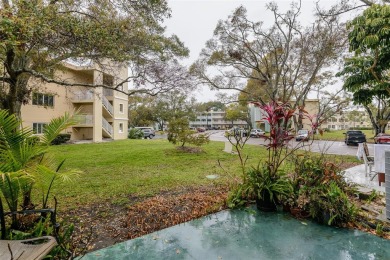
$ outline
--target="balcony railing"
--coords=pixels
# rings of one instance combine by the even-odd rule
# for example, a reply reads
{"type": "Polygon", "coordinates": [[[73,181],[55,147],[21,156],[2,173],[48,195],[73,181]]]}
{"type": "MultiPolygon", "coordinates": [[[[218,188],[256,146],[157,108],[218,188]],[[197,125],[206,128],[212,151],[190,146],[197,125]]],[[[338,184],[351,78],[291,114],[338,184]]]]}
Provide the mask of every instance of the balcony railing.
{"type": "Polygon", "coordinates": [[[80,125],[93,125],[93,115],[77,115],[76,114],[75,119],[77,123],[75,124],[80,125]]]}
{"type": "Polygon", "coordinates": [[[103,118],[102,119],[102,127],[111,137],[113,134],[113,128],[108,122],[108,121],[103,118]]]}
{"type": "Polygon", "coordinates": [[[93,91],[78,91],[80,92],[75,92],[74,95],[73,99],[76,100],[92,100],[94,98],[94,94],[93,91]]]}
{"type": "Polygon", "coordinates": [[[105,88],[103,90],[103,95],[106,96],[113,96],[113,89],[109,89],[105,88]]]}

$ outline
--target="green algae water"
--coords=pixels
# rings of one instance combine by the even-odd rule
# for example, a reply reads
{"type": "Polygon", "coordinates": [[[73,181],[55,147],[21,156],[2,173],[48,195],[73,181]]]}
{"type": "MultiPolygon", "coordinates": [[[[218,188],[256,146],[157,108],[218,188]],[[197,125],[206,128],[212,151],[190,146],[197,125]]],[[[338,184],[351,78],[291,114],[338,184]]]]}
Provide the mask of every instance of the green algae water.
{"type": "Polygon", "coordinates": [[[334,260],[339,259],[390,259],[390,241],[361,231],[336,228],[320,225],[310,221],[303,221],[297,220],[284,213],[263,213],[252,208],[242,210],[227,210],[166,229],[87,254],[82,259],[88,260],[93,259],[211,259],[219,260],[232,259],[318,259],[334,260]]]}

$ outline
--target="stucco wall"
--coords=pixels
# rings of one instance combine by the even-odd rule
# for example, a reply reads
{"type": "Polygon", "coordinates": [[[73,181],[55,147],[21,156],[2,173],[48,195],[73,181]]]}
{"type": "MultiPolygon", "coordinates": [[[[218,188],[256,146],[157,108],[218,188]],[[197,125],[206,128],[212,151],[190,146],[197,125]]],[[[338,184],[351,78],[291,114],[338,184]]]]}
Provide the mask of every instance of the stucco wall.
{"type": "MultiPolygon", "coordinates": [[[[54,106],[32,105],[32,95],[29,104],[23,106],[21,111],[22,117],[22,123],[23,127],[28,127],[32,128],[33,123],[49,123],[51,119],[61,116],[66,112],[72,113],[78,110],[80,115],[92,115],[97,113],[99,118],[94,117],[94,123],[98,123],[101,129],[102,113],[102,107],[95,103],[102,103],[101,90],[96,97],[82,103],[72,103],[76,96],[87,92],[89,88],[76,86],[63,86],[50,83],[45,84],[38,81],[30,81],[29,84],[32,89],[32,94],[36,92],[39,93],[54,95],[54,106]]],[[[114,113],[113,118],[107,118],[114,128],[113,139],[127,139],[128,99],[126,94],[122,93],[115,93],[112,102],[114,109],[114,113]],[[123,124],[123,131],[119,134],[119,122],[123,124]],[[120,112],[119,107],[123,103],[123,113],[120,112]]],[[[70,83],[78,82],[79,83],[91,84],[99,80],[94,78],[98,73],[91,68],[87,68],[83,69],[69,65],[69,67],[56,72],[56,78],[64,81],[70,83]]],[[[92,139],[94,131],[92,127],[78,127],[68,129],[64,132],[72,134],[72,139],[92,139]]],[[[127,78],[127,68],[122,67],[121,70],[117,68],[115,73],[121,77],[116,79],[115,82],[120,82],[127,78]]],[[[91,89],[90,92],[94,93],[97,89],[91,89]]],[[[125,91],[127,91],[127,84],[124,84],[125,91]]],[[[95,131],[95,135],[100,132],[102,131],[95,131]]],[[[102,139],[97,138],[97,142],[102,139]]]]}

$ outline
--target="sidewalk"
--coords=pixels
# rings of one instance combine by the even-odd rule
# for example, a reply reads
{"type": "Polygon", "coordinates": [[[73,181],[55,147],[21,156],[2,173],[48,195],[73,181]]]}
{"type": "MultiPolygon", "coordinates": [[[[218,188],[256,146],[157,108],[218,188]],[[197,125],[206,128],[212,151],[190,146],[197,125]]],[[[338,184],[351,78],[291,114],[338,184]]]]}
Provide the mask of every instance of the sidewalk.
{"type": "Polygon", "coordinates": [[[348,182],[352,182],[357,184],[362,187],[361,191],[368,192],[372,190],[380,191],[381,193],[385,193],[385,183],[380,184],[383,186],[379,186],[378,182],[378,178],[376,175],[372,181],[370,176],[365,177],[365,166],[366,165],[362,164],[345,170],[345,173],[344,177],[346,178],[348,182]]]}

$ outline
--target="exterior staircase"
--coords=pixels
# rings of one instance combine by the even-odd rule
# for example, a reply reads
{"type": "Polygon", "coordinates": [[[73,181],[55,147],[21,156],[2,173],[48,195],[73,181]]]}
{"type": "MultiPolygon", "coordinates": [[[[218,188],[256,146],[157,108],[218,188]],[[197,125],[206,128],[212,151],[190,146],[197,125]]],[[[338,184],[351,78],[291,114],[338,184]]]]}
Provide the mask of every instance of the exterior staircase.
{"type": "Polygon", "coordinates": [[[108,113],[112,116],[114,115],[113,108],[113,107],[106,97],[104,96],[102,96],[102,102],[103,106],[108,113]]]}
{"type": "Polygon", "coordinates": [[[106,119],[102,118],[102,127],[104,132],[112,138],[113,138],[113,128],[108,122],[106,119]]]}

